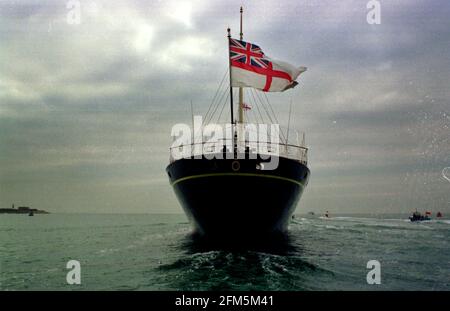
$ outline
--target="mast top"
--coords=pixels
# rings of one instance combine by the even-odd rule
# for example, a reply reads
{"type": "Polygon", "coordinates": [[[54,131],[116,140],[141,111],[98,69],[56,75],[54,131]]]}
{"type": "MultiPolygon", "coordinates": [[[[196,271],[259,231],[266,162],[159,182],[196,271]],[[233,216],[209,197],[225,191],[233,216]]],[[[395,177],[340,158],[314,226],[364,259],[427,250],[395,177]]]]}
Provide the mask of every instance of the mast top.
{"type": "Polygon", "coordinates": [[[241,5],[240,10],[240,40],[244,39],[243,38],[242,25],[243,10],[243,8],[241,5]]]}

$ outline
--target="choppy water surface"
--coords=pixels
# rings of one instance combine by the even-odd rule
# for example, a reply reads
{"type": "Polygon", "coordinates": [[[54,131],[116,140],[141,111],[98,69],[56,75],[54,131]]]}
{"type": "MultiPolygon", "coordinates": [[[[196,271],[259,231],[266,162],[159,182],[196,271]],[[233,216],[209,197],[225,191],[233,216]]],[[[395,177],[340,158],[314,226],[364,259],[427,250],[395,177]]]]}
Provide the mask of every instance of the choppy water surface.
{"type": "Polygon", "coordinates": [[[0,215],[0,289],[5,290],[222,290],[450,290],[450,220],[446,219],[419,223],[410,223],[406,215],[398,216],[344,216],[328,219],[312,216],[297,216],[292,222],[288,239],[284,242],[264,243],[249,248],[220,246],[201,243],[190,236],[190,227],[184,215],[126,215],[50,214],[31,217],[24,215],[0,215]],[[81,285],[67,285],[66,280],[66,262],[73,258],[81,263],[81,285]],[[368,285],[366,281],[367,262],[374,259],[381,263],[381,285],[368,285]]]}

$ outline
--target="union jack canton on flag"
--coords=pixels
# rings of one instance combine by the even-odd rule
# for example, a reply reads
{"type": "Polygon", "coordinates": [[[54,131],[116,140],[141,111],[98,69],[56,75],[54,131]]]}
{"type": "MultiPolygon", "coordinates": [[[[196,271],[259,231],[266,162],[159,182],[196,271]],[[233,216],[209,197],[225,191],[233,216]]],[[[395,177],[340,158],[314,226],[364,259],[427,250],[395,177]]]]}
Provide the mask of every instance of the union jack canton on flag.
{"type": "Polygon", "coordinates": [[[295,80],[302,72],[306,71],[306,67],[297,67],[281,61],[271,59],[264,54],[260,47],[254,44],[230,38],[230,52],[231,74],[232,86],[237,87],[252,87],[267,92],[280,92],[296,86],[298,84],[295,80]]]}

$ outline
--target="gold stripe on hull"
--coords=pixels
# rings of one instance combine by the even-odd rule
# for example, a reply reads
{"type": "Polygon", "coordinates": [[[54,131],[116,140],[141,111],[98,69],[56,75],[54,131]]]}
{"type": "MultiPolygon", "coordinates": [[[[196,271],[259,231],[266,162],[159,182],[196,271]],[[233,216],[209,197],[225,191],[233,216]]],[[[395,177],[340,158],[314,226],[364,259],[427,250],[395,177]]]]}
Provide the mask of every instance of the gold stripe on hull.
{"type": "Polygon", "coordinates": [[[257,177],[270,178],[275,179],[282,180],[294,183],[304,188],[304,184],[298,181],[293,179],[280,176],[272,175],[261,174],[249,173],[212,173],[208,174],[202,174],[183,177],[178,179],[171,183],[172,187],[179,183],[187,180],[201,178],[209,177],[226,176],[236,176],[257,177]]]}

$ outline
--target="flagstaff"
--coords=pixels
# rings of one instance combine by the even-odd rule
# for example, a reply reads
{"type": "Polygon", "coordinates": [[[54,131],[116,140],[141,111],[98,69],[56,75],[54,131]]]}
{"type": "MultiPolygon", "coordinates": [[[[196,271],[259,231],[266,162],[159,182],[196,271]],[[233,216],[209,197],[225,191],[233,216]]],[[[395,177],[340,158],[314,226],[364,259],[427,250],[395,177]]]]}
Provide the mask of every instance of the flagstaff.
{"type": "MultiPolygon", "coordinates": [[[[241,87],[239,87],[239,120],[238,122],[242,124],[244,122],[243,103],[243,88],[241,87]]],[[[240,10],[240,39],[242,42],[243,38],[243,8],[241,5],[240,10]]]]}
{"type": "MultiPolygon", "coordinates": [[[[229,73],[230,91],[230,104],[231,120],[231,124],[234,124],[233,105],[233,97],[232,80],[231,63],[230,52],[229,52],[228,51],[229,67],[229,73]]],[[[230,46],[231,33],[230,28],[227,29],[228,35],[228,50],[230,51],[230,46]]]]}

